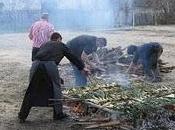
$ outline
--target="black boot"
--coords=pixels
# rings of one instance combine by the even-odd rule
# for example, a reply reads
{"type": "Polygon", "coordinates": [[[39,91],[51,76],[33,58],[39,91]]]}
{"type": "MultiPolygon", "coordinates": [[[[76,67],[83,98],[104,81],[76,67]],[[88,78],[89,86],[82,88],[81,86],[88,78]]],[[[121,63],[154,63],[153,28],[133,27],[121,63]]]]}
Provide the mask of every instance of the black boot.
{"type": "Polygon", "coordinates": [[[68,115],[64,113],[59,113],[61,114],[54,114],[53,119],[56,120],[62,120],[68,117],[68,115]]]}
{"type": "Polygon", "coordinates": [[[22,118],[20,115],[20,113],[18,113],[18,117],[19,123],[25,123],[25,120],[27,119],[22,118]]]}

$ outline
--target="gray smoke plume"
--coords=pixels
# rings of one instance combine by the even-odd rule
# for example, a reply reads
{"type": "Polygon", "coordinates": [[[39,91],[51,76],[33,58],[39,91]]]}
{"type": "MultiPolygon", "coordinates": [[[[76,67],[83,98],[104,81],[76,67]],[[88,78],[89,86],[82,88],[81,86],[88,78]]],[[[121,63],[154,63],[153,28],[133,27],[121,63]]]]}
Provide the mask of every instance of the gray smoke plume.
{"type": "Polygon", "coordinates": [[[111,0],[43,0],[42,3],[42,9],[44,12],[48,12],[50,15],[51,20],[53,21],[56,26],[64,28],[85,28],[83,29],[90,28],[105,28],[110,27],[114,25],[114,21],[113,6],[111,0]]]}
{"type": "Polygon", "coordinates": [[[49,13],[50,17],[50,22],[53,23],[56,28],[61,29],[59,28],[68,29],[100,29],[129,25],[132,21],[131,5],[133,0],[33,0],[0,0],[0,24],[3,26],[0,26],[0,32],[6,31],[4,32],[13,31],[18,32],[27,30],[33,22],[40,18],[40,14],[43,12],[49,13]]]}

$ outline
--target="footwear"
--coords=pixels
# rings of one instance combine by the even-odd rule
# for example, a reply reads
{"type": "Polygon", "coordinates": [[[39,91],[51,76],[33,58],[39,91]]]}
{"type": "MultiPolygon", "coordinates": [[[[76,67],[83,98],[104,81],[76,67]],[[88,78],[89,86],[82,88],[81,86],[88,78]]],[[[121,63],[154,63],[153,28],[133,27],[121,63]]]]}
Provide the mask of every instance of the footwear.
{"type": "Polygon", "coordinates": [[[170,120],[175,121],[175,115],[173,115],[169,117],[170,120]]]}
{"type": "Polygon", "coordinates": [[[18,112],[18,117],[19,123],[25,123],[25,119],[21,118],[19,113],[18,112]]]}
{"type": "Polygon", "coordinates": [[[25,123],[25,119],[19,119],[19,123],[25,123]]]}
{"type": "Polygon", "coordinates": [[[63,113],[62,114],[54,115],[53,119],[56,120],[62,120],[69,117],[67,114],[63,113]]]}

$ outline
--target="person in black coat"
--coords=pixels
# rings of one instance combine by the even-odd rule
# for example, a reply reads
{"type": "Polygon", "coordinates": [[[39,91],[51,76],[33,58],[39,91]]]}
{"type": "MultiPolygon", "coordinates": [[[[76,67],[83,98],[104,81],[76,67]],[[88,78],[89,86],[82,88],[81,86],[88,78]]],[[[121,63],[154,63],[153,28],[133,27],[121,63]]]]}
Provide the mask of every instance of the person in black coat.
{"type": "Polygon", "coordinates": [[[20,122],[25,122],[26,119],[30,111],[31,107],[36,106],[45,107],[49,107],[49,99],[58,99],[58,101],[53,102],[53,108],[54,110],[53,115],[53,119],[58,120],[63,118],[67,116],[63,113],[62,107],[62,103],[60,99],[62,98],[62,94],[60,84],[60,78],[57,66],[65,55],[82,73],[86,74],[87,70],[85,68],[84,63],[75,56],[73,55],[69,49],[65,44],[61,42],[62,38],[60,34],[56,32],[52,34],[51,39],[51,40],[41,47],[35,57],[35,59],[30,70],[30,78],[29,85],[24,97],[23,101],[18,117],[20,120],[20,122]]]}

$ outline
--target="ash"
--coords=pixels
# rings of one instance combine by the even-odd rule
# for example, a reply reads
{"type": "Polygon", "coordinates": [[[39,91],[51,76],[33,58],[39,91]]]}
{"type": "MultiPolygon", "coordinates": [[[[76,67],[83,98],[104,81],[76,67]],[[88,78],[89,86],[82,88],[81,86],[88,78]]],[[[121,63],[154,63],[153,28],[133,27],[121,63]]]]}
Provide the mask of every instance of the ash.
{"type": "Polygon", "coordinates": [[[160,130],[175,130],[175,115],[173,113],[161,110],[159,110],[159,111],[155,113],[151,113],[142,123],[142,127],[138,128],[138,130],[155,130],[153,129],[157,130],[155,129],[160,130]]]}

